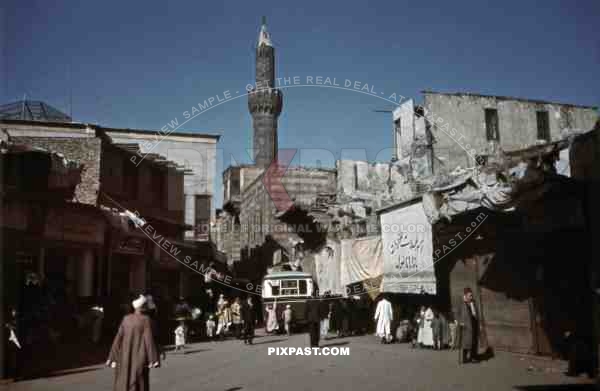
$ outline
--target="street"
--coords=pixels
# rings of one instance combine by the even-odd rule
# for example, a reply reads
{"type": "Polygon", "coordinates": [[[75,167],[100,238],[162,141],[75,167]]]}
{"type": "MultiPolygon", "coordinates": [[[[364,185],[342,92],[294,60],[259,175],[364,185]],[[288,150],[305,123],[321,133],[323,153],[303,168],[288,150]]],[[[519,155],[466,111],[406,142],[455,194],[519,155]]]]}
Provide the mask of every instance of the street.
{"type": "MultiPolygon", "coordinates": [[[[353,337],[321,341],[321,347],[348,347],[351,355],[341,356],[314,356],[298,355],[284,356],[268,355],[268,347],[307,347],[309,337],[303,333],[288,338],[284,336],[258,336],[253,346],[246,346],[240,341],[208,342],[189,345],[185,355],[168,353],[162,367],[151,371],[151,390],[175,390],[256,391],[277,389],[286,391],[331,389],[344,390],[483,390],[487,391],[516,389],[525,390],[539,390],[551,385],[565,385],[564,389],[586,389],[594,387],[583,385],[588,381],[586,377],[568,378],[562,374],[565,368],[564,362],[539,359],[500,352],[491,360],[477,364],[457,365],[457,351],[412,350],[409,344],[380,345],[374,336],[353,337]]],[[[56,390],[112,390],[113,370],[97,365],[55,374],[49,377],[9,384],[6,388],[13,391],[56,390]]]]}

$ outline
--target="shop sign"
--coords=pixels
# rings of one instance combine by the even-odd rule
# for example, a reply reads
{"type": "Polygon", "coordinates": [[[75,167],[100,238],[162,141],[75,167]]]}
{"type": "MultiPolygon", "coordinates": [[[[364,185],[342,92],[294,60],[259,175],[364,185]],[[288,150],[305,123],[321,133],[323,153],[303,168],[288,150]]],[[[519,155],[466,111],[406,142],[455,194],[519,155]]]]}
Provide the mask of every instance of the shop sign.
{"type": "Polygon", "coordinates": [[[129,236],[127,237],[123,237],[118,239],[115,246],[114,251],[118,253],[127,254],[140,255],[144,255],[146,243],[145,239],[133,236],[129,236]]]}

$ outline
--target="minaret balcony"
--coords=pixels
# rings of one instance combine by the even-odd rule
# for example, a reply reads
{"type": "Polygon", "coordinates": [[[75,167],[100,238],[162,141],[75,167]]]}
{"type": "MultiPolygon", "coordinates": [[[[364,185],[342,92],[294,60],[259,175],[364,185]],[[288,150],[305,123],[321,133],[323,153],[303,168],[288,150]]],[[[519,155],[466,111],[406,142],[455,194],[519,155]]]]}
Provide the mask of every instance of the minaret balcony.
{"type": "Polygon", "coordinates": [[[283,95],[280,90],[273,88],[266,88],[264,89],[254,89],[249,92],[248,103],[249,111],[252,113],[260,112],[265,113],[270,113],[278,116],[281,112],[283,103],[283,95]]]}

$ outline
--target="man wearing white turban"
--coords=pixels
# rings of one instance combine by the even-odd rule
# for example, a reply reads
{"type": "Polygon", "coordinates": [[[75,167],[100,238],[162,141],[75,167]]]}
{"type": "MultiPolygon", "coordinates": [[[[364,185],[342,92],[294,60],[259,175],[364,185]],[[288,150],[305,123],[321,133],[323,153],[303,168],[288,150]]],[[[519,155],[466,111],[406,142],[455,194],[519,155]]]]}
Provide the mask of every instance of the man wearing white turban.
{"type": "Polygon", "coordinates": [[[145,296],[141,295],[132,302],[134,313],[124,316],[112,346],[106,365],[116,369],[113,391],[149,391],[149,368],[155,368],[160,366],[160,360],[152,332],[151,319],[142,312],[147,300],[145,296]]]}

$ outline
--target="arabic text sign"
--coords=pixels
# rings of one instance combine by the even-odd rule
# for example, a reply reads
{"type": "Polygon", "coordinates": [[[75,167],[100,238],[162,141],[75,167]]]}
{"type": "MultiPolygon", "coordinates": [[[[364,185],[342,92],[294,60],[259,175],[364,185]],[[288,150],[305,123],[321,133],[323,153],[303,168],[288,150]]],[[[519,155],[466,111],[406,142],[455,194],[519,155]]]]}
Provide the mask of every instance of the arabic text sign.
{"type": "Polygon", "coordinates": [[[423,293],[436,294],[436,284],[433,261],[432,230],[423,210],[421,202],[381,214],[382,235],[384,258],[382,291],[398,293],[423,293]]]}

